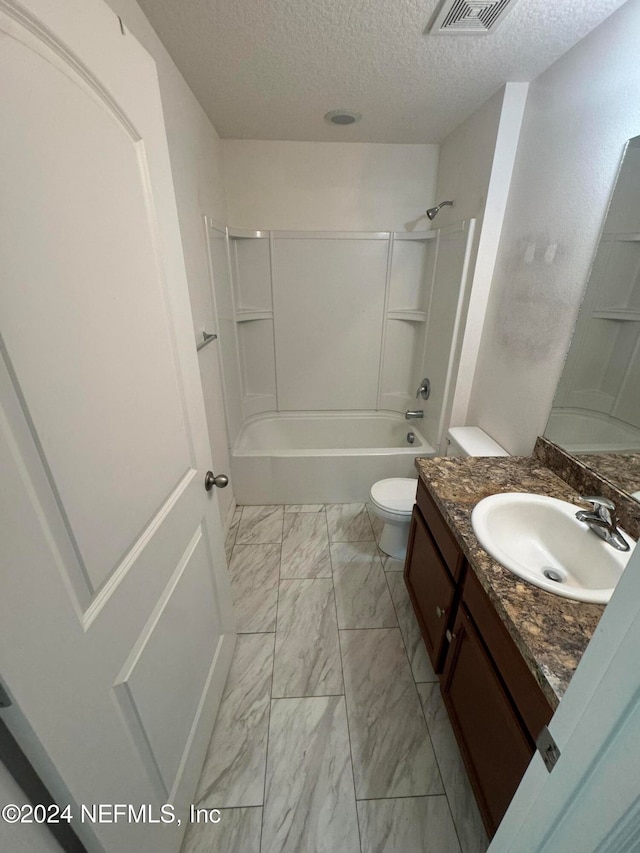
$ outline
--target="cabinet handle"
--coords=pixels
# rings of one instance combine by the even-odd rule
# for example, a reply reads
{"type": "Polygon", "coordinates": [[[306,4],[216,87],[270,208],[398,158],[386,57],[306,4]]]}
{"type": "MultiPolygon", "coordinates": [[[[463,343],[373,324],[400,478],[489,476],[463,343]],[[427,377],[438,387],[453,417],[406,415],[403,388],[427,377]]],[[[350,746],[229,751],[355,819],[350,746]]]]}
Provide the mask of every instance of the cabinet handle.
{"type": "Polygon", "coordinates": [[[457,635],[449,630],[447,630],[446,633],[446,638],[450,644],[451,643],[457,638],[457,635]]]}
{"type": "Polygon", "coordinates": [[[446,613],[446,609],[441,608],[440,606],[436,606],[435,610],[438,618],[442,618],[445,614],[446,613]]]}

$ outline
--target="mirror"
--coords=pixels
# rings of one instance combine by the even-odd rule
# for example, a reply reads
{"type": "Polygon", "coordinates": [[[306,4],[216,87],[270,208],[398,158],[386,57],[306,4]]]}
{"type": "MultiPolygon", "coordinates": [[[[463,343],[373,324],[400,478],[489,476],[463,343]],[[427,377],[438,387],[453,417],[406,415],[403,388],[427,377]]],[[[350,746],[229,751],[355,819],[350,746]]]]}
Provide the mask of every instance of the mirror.
{"type": "Polygon", "coordinates": [[[576,325],[545,432],[546,437],[583,461],[618,486],[640,500],[640,136],[628,141],[613,192],[576,325]]]}

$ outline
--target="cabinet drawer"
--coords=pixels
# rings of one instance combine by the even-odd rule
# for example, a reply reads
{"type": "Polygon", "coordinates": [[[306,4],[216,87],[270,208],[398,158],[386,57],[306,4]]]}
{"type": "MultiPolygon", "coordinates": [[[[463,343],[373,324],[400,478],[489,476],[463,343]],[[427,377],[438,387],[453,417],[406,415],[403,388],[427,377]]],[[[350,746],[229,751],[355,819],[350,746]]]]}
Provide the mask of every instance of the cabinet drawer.
{"type": "Polygon", "coordinates": [[[405,573],[405,581],[421,632],[435,672],[439,672],[442,667],[442,655],[445,648],[445,634],[451,619],[455,596],[456,588],[426,526],[418,509],[414,506],[405,573]]]}
{"type": "Polygon", "coordinates": [[[443,517],[421,480],[419,480],[418,485],[416,502],[422,513],[427,525],[444,561],[452,575],[454,580],[458,581],[461,577],[464,558],[461,550],[443,517]]]}
{"type": "Polygon", "coordinates": [[[452,642],[442,680],[442,693],[449,715],[476,797],[488,834],[494,834],[526,770],[534,751],[493,664],[463,604],[461,603],[455,623],[452,642]]]}
{"type": "Polygon", "coordinates": [[[541,730],[550,720],[553,714],[553,710],[523,658],[473,571],[469,570],[464,582],[463,599],[476,626],[498,669],[521,716],[532,743],[535,742],[541,730]]]}

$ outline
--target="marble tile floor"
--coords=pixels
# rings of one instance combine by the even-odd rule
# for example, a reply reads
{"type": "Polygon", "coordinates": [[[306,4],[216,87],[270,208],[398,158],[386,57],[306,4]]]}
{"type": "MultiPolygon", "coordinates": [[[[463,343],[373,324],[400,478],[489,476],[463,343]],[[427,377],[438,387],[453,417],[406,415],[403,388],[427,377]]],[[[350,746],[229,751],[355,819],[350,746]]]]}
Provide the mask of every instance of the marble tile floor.
{"type": "Polygon", "coordinates": [[[404,585],[401,562],[387,557],[376,547],[382,526],[365,503],[336,505],[238,506],[225,542],[232,590],[238,617],[238,642],[196,796],[198,807],[221,810],[219,823],[193,824],[186,833],[181,853],[485,853],[488,843],[430,663],[404,585]]]}

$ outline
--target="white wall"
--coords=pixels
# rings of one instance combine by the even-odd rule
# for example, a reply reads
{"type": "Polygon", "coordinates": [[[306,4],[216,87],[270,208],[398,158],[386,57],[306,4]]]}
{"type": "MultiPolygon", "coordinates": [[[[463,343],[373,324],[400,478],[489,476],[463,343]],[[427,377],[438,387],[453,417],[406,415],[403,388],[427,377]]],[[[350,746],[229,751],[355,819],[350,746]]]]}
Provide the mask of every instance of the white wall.
{"type": "Polygon", "coordinates": [[[455,207],[444,207],[437,217],[438,224],[476,217],[476,227],[471,259],[471,281],[464,335],[459,352],[459,362],[450,423],[456,426],[466,424],[468,407],[504,217],[528,89],[528,83],[508,83],[447,137],[441,145],[438,175],[437,199],[455,199],[455,207]]]}
{"type": "MultiPolygon", "coordinates": [[[[221,222],[226,222],[227,214],[222,175],[221,142],[215,130],[135,0],[106,0],[112,9],[122,18],[126,28],[139,40],[156,61],[164,113],[194,324],[194,334],[201,338],[202,330],[214,330],[214,313],[211,292],[203,215],[208,215],[221,222]]],[[[228,442],[222,402],[222,391],[217,345],[213,343],[199,353],[199,360],[212,452],[212,460],[217,472],[229,472],[228,442]]],[[[233,502],[233,484],[217,493],[223,525],[227,522],[233,502]]]]}
{"type": "Polygon", "coordinates": [[[437,178],[437,201],[455,200],[455,207],[443,207],[434,221],[434,226],[448,225],[472,217],[476,218],[479,232],[484,213],[505,90],[503,87],[441,142],[437,178]]]}
{"type": "Polygon", "coordinates": [[[230,225],[241,228],[283,230],[348,230],[363,231],[412,230],[416,227],[427,230],[429,223],[424,211],[434,202],[438,154],[438,145],[288,142],[243,140],[222,140],[225,185],[228,202],[228,220],[230,225]]]}
{"type": "MultiPolygon", "coordinates": [[[[61,853],[62,849],[46,826],[38,824],[9,824],[0,819],[0,850],[12,853],[61,853]]],[[[21,806],[28,803],[27,798],[2,762],[0,762],[0,807],[9,804],[21,806]]]]}
{"type": "Polygon", "coordinates": [[[625,141],[640,132],[640,64],[638,60],[638,42],[640,35],[640,0],[631,0],[531,84],[471,397],[468,421],[480,425],[511,453],[530,453],[537,435],[543,432],[574,324],[625,141]]]}
{"type": "MultiPolygon", "coordinates": [[[[440,146],[436,197],[438,202],[445,200],[454,200],[454,207],[443,207],[434,221],[434,226],[450,225],[472,217],[476,219],[470,266],[475,270],[481,236],[493,161],[505,93],[504,87],[485,103],[447,136],[440,146]]],[[[467,399],[475,370],[477,351],[461,361],[457,378],[451,415],[451,424],[456,426],[465,424],[466,406],[460,403],[461,391],[466,391],[467,399]]],[[[484,303],[478,304],[476,288],[471,287],[469,297],[470,301],[464,337],[468,342],[472,335],[479,337],[482,329],[488,296],[485,296],[484,303]]]]}
{"type": "Polygon", "coordinates": [[[273,269],[276,367],[278,408],[285,411],[308,410],[369,410],[377,408],[381,339],[384,317],[388,248],[387,240],[361,240],[275,239],[274,244],[273,269]]]}

